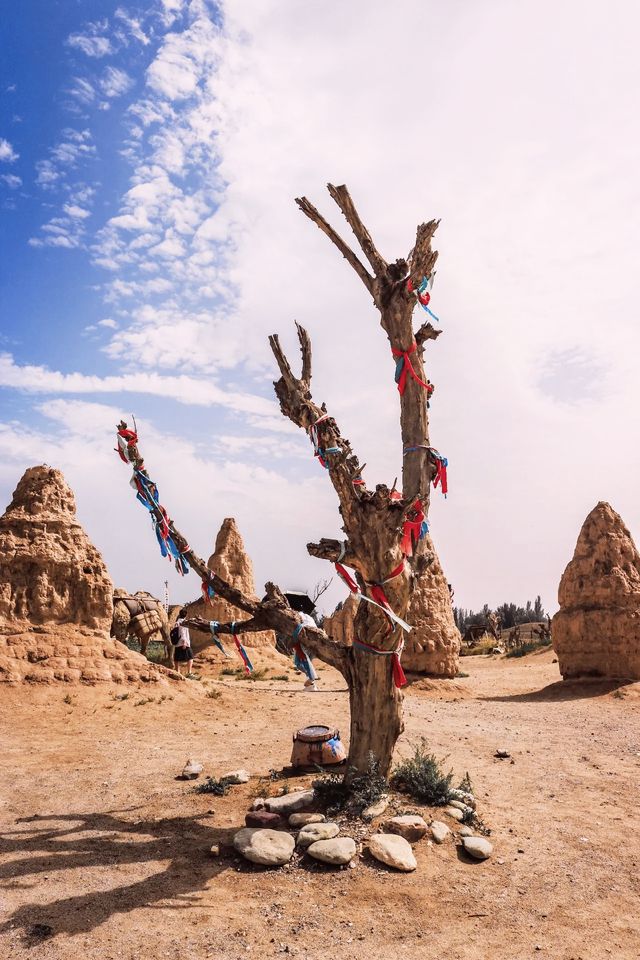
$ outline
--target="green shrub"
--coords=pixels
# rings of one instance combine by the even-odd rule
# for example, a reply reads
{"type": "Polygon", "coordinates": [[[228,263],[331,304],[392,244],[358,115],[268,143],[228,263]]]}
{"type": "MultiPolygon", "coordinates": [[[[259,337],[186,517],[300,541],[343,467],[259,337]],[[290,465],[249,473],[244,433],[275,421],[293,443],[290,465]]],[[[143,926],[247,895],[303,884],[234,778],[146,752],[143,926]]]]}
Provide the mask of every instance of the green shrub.
{"type": "Polygon", "coordinates": [[[207,777],[205,781],[195,787],[195,792],[203,794],[213,794],[219,796],[225,796],[228,792],[230,787],[233,783],[233,779],[225,777],[218,779],[211,777],[207,777]]]}
{"type": "Polygon", "coordinates": [[[355,772],[347,785],[343,774],[331,774],[314,781],[313,788],[315,796],[321,806],[330,814],[343,810],[347,810],[356,815],[360,815],[365,808],[376,802],[389,791],[389,784],[387,780],[380,772],[380,761],[370,752],[368,759],[367,770],[361,773],[355,772]]]}
{"type": "Polygon", "coordinates": [[[423,739],[415,749],[413,756],[401,762],[394,771],[391,780],[392,785],[401,791],[407,793],[415,800],[431,806],[445,806],[450,799],[451,785],[453,773],[444,774],[434,754],[427,753],[427,741],[423,739]]]}

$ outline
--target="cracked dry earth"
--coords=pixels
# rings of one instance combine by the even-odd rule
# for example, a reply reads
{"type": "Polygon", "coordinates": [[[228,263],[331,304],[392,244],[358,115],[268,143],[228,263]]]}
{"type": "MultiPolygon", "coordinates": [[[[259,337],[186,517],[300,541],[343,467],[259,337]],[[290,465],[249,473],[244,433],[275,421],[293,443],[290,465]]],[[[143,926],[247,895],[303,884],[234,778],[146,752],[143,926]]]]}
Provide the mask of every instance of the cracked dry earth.
{"type": "Polygon", "coordinates": [[[205,697],[200,689],[161,700],[145,687],[118,701],[124,687],[4,686],[0,691],[1,752],[0,761],[0,957],[4,960],[151,960],[188,960],[290,957],[335,960],[395,958],[602,960],[640,957],[640,826],[637,807],[640,778],[640,684],[623,687],[603,683],[561,684],[551,651],[517,660],[473,657],[461,661],[471,676],[449,684],[414,682],[406,695],[406,730],[397,749],[401,757],[422,735],[460,778],[467,770],[475,785],[479,811],[491,832],[494,856],[483,863],[468,863],[451,840],[438,847],[423,840],[415,848],[419,868],[412,874],[396,874],[362,856],[353,868],[334,871],[304,859],[277,871],[242,863],[229,844],[252,798],[267,789],[274,793],[287,781],[293,790],[312,778],[269,781],[268,771],[288,763],[292,730],[311,722],[331,722],[348,731],[346,693],[337,673],[324,669],[321,694],[303,694],[300,683],[208,680],[221,697],[205,697]],[[248,784],[236,787],[224,798],[195,794],[192,784],[175,779],[188,755],[203,761],[206,773],[219,775],[243,765],[254,775],[248,784]],[[509,751],[512,761],[493,758],[497,748],[509,751]],[[220,842],[222,855],[213,859],[208,848],[220,842]]]}

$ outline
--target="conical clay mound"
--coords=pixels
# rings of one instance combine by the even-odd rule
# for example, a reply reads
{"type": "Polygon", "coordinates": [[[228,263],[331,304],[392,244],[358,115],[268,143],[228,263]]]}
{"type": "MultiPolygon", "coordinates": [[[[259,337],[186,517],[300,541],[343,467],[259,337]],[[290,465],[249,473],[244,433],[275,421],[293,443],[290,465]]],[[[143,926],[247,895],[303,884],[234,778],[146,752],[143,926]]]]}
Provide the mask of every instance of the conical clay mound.
{"type": "Polygon", "coordinates": [[[61,472],[46,466],[28,468],[17,486],[11,503],[0,520],[0,681],[75,682],[161,680],[164,672],[110,637],[113,586],[100,553],[90,541],[76,517],[75,499],[61,472]]]}
{"type": "Polygon", "coordinates": [[[630,534],[620,517],[607,502],[599,502],[587,517],[580,532],[573,557],[561,579],[558,597],[560,609],[552,621],[552,638],[562,675],[566,679],[584,676],[597,676],[615,679],[640,680],[640,557],[630,534]]]}
{"type": "MultiPolygon", "coordinates": [[[[225,518],[217,535],[214,550],[208,561],[209,568],[232,586],[250,597],[256,597],[255,583],[252,562],[246,551],[243,540],[234,518],[225,518]]],[[[248,614],[233,606],[221,597],[217,596],[207,602],[202,598],[188,605],[189,616],[200,616],[221,622],[240,621],[250,619],[248,614]]],[[[275,646],[275,635],[272,631],[242,634],[242,644],[247,647],[275,646]]],[[[211,644],[210,637],[192,629],[192,645],[195,651],[210,647],[212,656],[217,657],[216,650],[211,644]]]]}

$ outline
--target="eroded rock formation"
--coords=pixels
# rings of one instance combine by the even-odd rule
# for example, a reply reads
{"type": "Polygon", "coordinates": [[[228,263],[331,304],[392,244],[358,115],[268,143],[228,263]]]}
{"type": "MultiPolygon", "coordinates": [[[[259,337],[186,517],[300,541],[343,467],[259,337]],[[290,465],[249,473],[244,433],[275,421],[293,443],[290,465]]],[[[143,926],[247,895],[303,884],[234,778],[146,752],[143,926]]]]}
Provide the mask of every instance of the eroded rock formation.
{"type": "MultiPolygon", "coordinates": [[[[208,567],[230,584],[250,596],[256,596],[254,576],[252,563],[246,551],[243,540],[234,518],[225,518],[217,535],[214,550],[208,561],[208,567]]],[[[216,597],[212,600],[207,602],[202,598],[188,605],[189,616],[200,616],[221,622],[249,620],[248,614],[234,607],[221,597],[216,597]]],[[[247,647],[275,646],[275,635],[271,630],[258,633],[247,633],[242,635],[242,644],[247,647]]],[[[216,655],[215,648],[211,648],[210,637],[192,629],[191,633],[193,650],[197,652],[205,647],[211,649],[212,656],[216,655]]],[[[233,645],[226,637],[225,642],[231,651],[233,645]]]]}
{"type": "Polygon", "coordinates": [[[162,674],[157,668],[110,637],[113,586],[101,555],[90,541],[76,517],[75,497],[60,472],[47,466],[28,468],[18,485],[9,506],[0,520],[0,680],[25,680],[38,681],[159,680],[162,674]]]}
{"type": "Polygon", "coordinates": [[[433,676],[451,678],[456,676],[459,671],[460,634],[455,624],[448,583],[441,566],[435,547],[429,537],[426,551],[433,556],[432,562],[420,578],[412,597],[406,621],[414,627],[406,639],[402,662],[405,669],[433,676]]]}
{"type": "MultiPolygon", "coordinates": [[[[432,542],[428,542],[428,550],[433,556],[433,560],[422,576],[412,597],[407,621],[413,628],[406,638],[402,661],[404,669],[433,676],[451,678],[457,675],[459,667],[460,634],[455,625],[448,585],[432,542]]],[[[355,616],[358,606],[358,599],[352,593],[340,609],[324,620],[323,626],[329,635],[341,642],[349,644],[353,641],[355,616]]]]}
{"type": "Polygon", "coordinates": [[[561,579],[558,597],[560,608],[552,620],[552,642],[558,657],[559,667],[564,679],[586,676],[640,680],[640,558],[630,533],[619,516],[607,502],[599,502],[586,518],[579,535],[574,554],[561,579]]]}

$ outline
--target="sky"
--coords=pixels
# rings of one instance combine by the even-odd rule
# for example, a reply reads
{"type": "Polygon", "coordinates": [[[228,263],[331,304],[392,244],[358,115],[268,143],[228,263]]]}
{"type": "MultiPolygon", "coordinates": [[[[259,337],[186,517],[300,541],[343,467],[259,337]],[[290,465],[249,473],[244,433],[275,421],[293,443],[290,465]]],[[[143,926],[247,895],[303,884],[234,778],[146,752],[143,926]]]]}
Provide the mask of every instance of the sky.
{"type": "MultiPolygon", "coordinates": [[[[128,485],[128,471],[113,451],[116,422],[136,416],[143,454],[166,508],[199,554],[208,557],[223,517],[235,516],[254,564],[258,591],[267,579],[290,589],[309,589],[333,572],[327,563],[307,556],[306,542],[341,535],[335,494],[304,433],[283,419],[273,395],[274,364],[266,338],[276,331],[296,361],[295,319],[307,326],[313,341],[315,401],[324,401],[364,463],[369,487],[400,475],[399,405],[388,343],[365,288],[328,240],[297,210],[293,198],[306,194],[351,242],[347,226],[326,192],[325,183],[346,183],[381,252],[390,260],[408,254],[419,221],[441,218],[434,244],[441,253],[431,302],[444,334],[427,348],[426,368],[436,390],[431,406],[431,443],[449,459],[449,498],[432,497],[431,533],[459,605],[474,608],[541,596],[550,611],[582,522],[597,500],[608,500],[640,537],[637,258],[640,242],[640,116],[636,102],[640,71],[636,47],[640,13],[632,0],[614,0],[606,6],[554,0],[395,0],[306,0],[151,0],[140,5],[109,0],[23,0],[3,8],[0,48],[0,509],[27,467],[42,462],[61,469],[76,494],[79,518],[102,553],[116,585],[162,594],[165,577],[175,603],[196,596],[200,586],[194,573],[182,580],[160,555],[147,516],[128,485]]],[[[327,611],[345,596],[345,587],[335,580],[323,601],[327,611]]]]}

